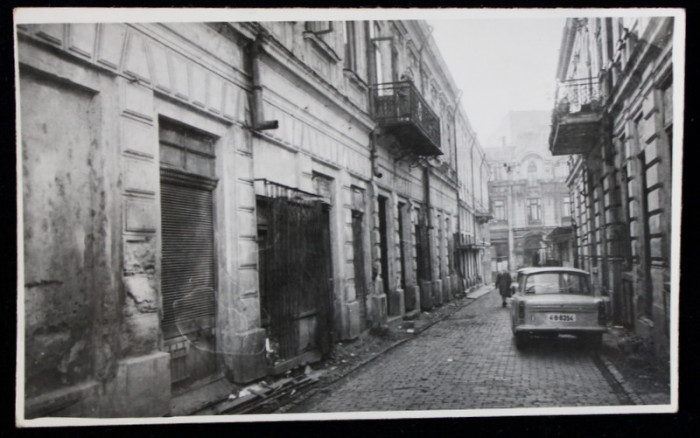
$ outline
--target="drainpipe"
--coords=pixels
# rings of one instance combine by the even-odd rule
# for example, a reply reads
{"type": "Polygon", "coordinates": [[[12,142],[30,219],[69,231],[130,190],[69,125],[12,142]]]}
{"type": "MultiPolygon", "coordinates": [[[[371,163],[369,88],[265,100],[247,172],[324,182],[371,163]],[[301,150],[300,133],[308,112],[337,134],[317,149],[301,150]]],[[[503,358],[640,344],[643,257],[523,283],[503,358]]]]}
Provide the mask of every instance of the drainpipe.
{"type": "Polygon", "coordinates": [[[262,46],[263,42],[266,37],[263,33],[259,33],[251,46],[249,52],[250,63],[252,72],[253,103],[252,114],[252,130],[257,131],[276,129],[280,126],[278,120],[264,120],[263,107],[263,87],[261,83],[260,72],[260,62],[259,57],[264,51],[262,46]]]}
{"type": "MultiPolygon", "coordinates": [[[[461,236],[461,225],[460,202],[460,184],[457,148],[456,118],[457,108],[462,96],[462,90],[459,90],[459,92],[455,102],[452,114],[453,145],[455,166],[457,170],[457,209],[457,225],[458,235],[461,236]]],[[[457,263],[457,267],[458,272],[464,276],[461,268],[461,263],[457,263]]],[[[452,254],[453,258],[456,254],[452,254]]],[[[459,253],[461,254],[461,250],[459,253]]]]}

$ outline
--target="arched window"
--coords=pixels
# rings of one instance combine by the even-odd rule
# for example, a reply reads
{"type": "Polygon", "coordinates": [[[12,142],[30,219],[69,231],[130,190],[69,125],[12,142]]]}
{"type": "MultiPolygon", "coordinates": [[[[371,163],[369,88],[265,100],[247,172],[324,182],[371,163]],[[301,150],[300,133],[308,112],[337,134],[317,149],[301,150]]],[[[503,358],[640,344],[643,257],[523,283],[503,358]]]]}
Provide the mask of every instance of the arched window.
{"type": "Polygon", "coordinates": [[[527,177],[530,184],[534,184],[536,182],[537,178],[537,166],[535,162],[531,161],[528,166],[527,171],[527,177]]]}

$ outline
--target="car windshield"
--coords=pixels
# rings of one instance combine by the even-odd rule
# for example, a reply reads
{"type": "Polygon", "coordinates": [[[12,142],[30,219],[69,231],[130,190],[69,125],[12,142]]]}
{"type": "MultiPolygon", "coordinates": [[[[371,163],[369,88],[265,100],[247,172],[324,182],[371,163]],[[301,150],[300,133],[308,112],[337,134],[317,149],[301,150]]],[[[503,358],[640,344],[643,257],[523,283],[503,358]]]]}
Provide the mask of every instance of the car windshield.
{"type": "Polygon", "coordinates": [[[544,272],[530,275],[526,277],[524,290],[526,294],[570,294],[591,295],[591,291],[586,276],[581,274],[566,272],[544,272]]]}

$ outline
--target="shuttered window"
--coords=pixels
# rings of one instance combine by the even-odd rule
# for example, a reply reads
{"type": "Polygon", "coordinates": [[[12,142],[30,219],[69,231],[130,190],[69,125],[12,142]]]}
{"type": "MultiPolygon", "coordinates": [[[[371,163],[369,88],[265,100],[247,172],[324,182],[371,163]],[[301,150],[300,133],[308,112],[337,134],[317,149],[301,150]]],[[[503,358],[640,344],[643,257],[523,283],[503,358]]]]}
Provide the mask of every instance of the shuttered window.
{"type": "Polygon", "coordinates": [[[215,267],[213,191],[217,181],[212,176],[214,167],[213,140],[200,134],[188,132],[182,128],[161,123],[160,133],[161,145],[161,235],[162,242],[161,281],[163,304],[163,329],[166,339],[213,327],[215,314],[215,292],[216,284],[215,267]]]}

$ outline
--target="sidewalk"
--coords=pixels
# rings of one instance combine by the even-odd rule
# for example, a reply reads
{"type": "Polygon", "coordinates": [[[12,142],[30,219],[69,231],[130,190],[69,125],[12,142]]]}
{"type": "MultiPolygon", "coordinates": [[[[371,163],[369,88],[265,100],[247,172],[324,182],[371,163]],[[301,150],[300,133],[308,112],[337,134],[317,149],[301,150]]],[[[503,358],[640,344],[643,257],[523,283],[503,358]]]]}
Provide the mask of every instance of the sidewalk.
{"type": "Polygon", "coordinates": [[[414,337],[438,322],[443,320],[451,315],[494,289],[492,283],[468,289],[463,296],[443,304],[428,311],[422,311],[416,319],[399,321],[389,326],[386,331],[373,333],[366,331],[357,339],[350,342],[341,342],[336,344],[330,359],[312,366],[315,372],[320,372],[318,383],[310,390],[296,398],[285,406],[281,406],[273,412],[282,413],[286,412],[295,405],[301,403],[318,392],[325,393],[330,391],[330,386],[380,356],[414,337]]]}
{"type": "Polygon", "coordinates": [[[366,330],[355,340],[336,343],[328,359],[289,371],[282,376],[270,377],[244,387],[231,384],[222,378],[202,388],[196,393],[183,394],[174,401],[172,415],[216,415],[227,414],[284,412],[319,392],[323,393],[329,391],[330,386],[378,357],[419,334],[433,325],[472,303],[479,297],[493,290],[493,284],[471,287],[458,297],[428,311],[421,312],[414,319],[406,320],[399,317],[393,318],[387,327],[381,330],[366,330]],[[211,395],[214,391],[217,395],[213,401],[211,395]]]}
{"type": "MultiPolygon", "coordinates": [[[[367,330],[354,340],[336,343],[330,356],[327,360],[290,371],[279,377],[269,377],[260,382],[245,388],[235,388],[231,394],[224,394],[221,401],[191,414],[201,415],[269,413],[274,412],[281,413],[288,412],[315,395],[328,393],[347,376],[441,321],[494,290],[492,283],[467,290],[464,295],[431,310],[422,312],[414,320],[404,320],[397,318],[384,330],[367,330]],[[243,408],[233,408],[237,405],[243,408]]],[[[624,329],[615,326],[603,338],[603,344],[595,359],[600,367],[607,371],[608,377],[621,386],[633,405],[670,404],[668,371],[653,361],[624,329]]]]}
{"type": "Polygon", "coordinates": [[[600,350],[600,355],[605,365],[633,400],[635,404],[652,405],[670,403],[670,364],[662,363],[652,352],[647,350],[644,345],[638,338],[623,327],[613,326],[603,338],[603,344],[600,350]]]}

